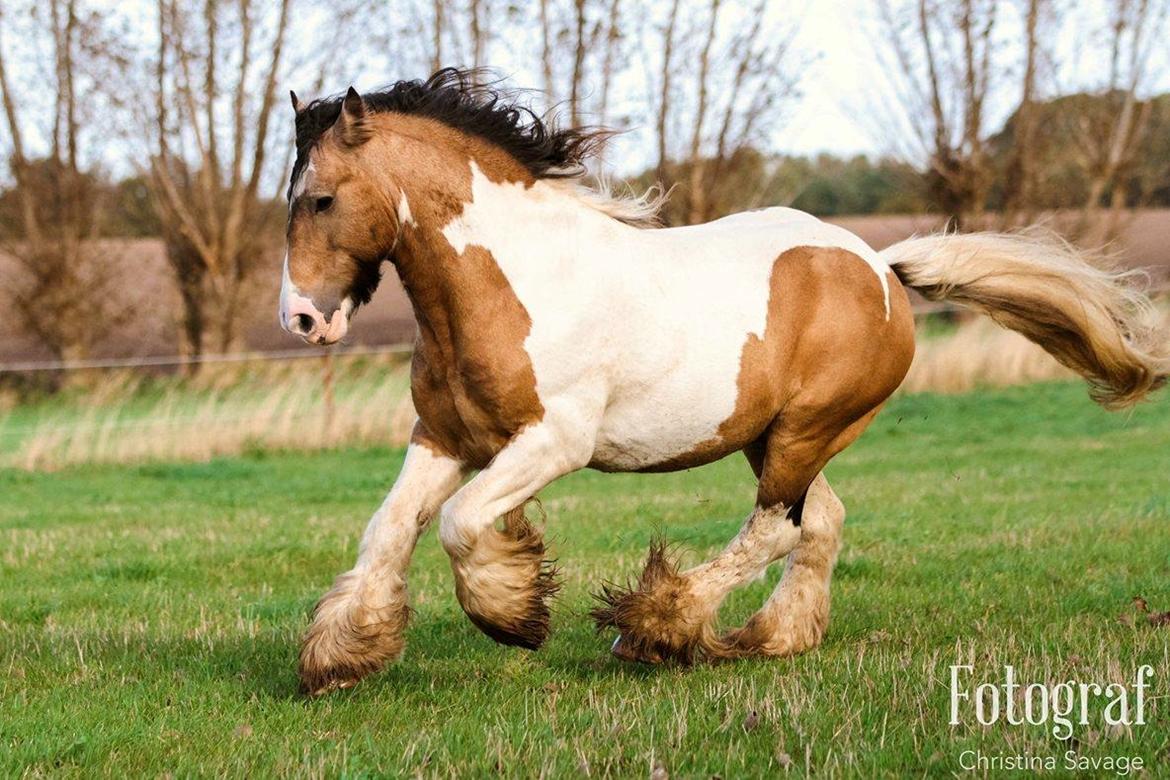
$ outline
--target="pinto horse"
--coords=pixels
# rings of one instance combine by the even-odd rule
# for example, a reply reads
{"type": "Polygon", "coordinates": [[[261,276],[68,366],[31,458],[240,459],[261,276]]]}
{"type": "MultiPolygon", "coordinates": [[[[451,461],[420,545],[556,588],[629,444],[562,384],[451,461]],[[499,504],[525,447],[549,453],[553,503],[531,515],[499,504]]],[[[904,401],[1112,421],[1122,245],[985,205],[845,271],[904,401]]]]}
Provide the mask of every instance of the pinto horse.
{"type": "Polygon", "coordinates": [[[830,578],[840,544],[844,510],[821,472],[832,457],[856,440],[904,378],[914,353],[914,324],[905,288],[970,306],[1028,337],[1088,379],[1094,399],[1110,407],[1128,406],[1165,382],[1170,366],[1164,344],[1147,324],[1148,302],[1122,276],[1096,269],[1067,244],[1020,234],[935,235],[907,240],[878,253],[853,234],[794,209],[770,208],[681,228],[656,228],[654,198],[616,197],[582,183],[583,162],[603,137],[598,132],[558,129],[462,71],[446,69],[424,81],[401,82],[386,90],[295,104],[297,156],[291,179],[280,319],[286,329],[317,345],[342,340],[354,313],[374,293],[385,261],[392,263],[412,303],[418,326],[410,383],[418,417],[400,475],[365,532],[356,565],[319,601],[303,644],[298,669],[304,690],[312,695],[352,684],[400,655],[409,612],[405,575],[416,541],[437,513],[461,606],[474,624],[499,643],[537,649],[549,634],[548,600],[557,588],[540,532],[524,518],[524,506],[545,484],[583,467],[616,472],[685,470],[742,451],[758,479],[758,497],[739,534],[712,560],[683,572],[655,545],[636,583],[603,589],[593,619],[618,634],[612,650],[619,658],[649,662],[795,654],[818,645],[828,625],[830,578]],[[774,593],[743,627],[721,635],[713,627],[723,598],[786,556],[786,570],[774,593]]]}

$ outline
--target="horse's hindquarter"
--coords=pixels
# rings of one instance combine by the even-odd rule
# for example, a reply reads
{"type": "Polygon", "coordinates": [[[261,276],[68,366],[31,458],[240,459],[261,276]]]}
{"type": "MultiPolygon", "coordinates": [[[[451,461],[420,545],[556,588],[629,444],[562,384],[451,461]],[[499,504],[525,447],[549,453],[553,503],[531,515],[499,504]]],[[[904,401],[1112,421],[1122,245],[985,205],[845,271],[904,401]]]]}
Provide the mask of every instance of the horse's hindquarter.
{"type": "MultiPolygon", "coordinates": [[[[623,288],[632,294],[621,340],[624,354],[614,375],[591,466],[606,470],[674,470],[717,460],[758,438],[797,389],[807,386],[820,374],[827,405],[835,392],[867,395],[857,387],[873,362],[886,360],[885,340],[906,341],[902,290],[890,291],[880,259],[856,237],[798,212],[771,210],[739,215],[704,226],[650,232],[625,267],[630,275],[623,288]]],[[[896,385],[905,369],[894,366],[890,374],[897,374],[896,385]]]]}

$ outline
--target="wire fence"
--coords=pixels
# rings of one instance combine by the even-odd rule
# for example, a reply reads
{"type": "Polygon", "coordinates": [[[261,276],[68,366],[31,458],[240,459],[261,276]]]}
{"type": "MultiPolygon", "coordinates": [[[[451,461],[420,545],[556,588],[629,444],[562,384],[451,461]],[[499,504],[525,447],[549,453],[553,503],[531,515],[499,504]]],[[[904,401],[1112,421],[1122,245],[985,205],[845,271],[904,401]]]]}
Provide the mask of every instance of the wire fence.
{"type": "MultiPolygon", "coordinates": [[[[55,376],[66,386],[65,375],[97,373],[100,377],[80,383],[81,393],[68,394],[59,401],[48,396],[21,411],[0,409],[0,464],[39,468],[77,462],[199,458],[257,445],[278,448],[285,446],[326,447],[353,439],[389,444],[403,444],[413,423],[413,407],[404,368],[390,369],[385,362],[361,363],[362,357],[410,356],[413,345],[401,344],[338,346],[327,349],[303,348],[202,355],[140,355],[66,361],[25,360],[0,363],[0,376],[55,376]],[[273,365],[273,375],[246,374],[229,378],[186,370],[199,366],[245,365],[251,363],[273,365]],[[165,384],[140,392],[138,381],[151,369],[162,369],[165,384]],[[284,375],[282,365],[307,364],[291,378],[284,375]]],[[[918,301],[914,313],[919,316],[954,310],[954,306],[918,301]]]]}
{"type": "MultiPolygon", "coordinates": [[[[394,344],[344,347],[321,350],[300,348],[280,350],[256,351],[191,356],[169,355],[129,356],[63,361],[45,360],[14,361],[0,364],[0,374],[150,368],[188,368],[192,366],[272,361],[321,360],[323,356],[342,357],[401,355],[410,354],[413,350],[412,344],[394,344]]],[[[953,303],[918,300],[911,306],[915,318],[937,314],[962,312],[968,310],[953,303]]],[[[1170,293],[1170,285],[1163,285],[1147,291],[1151,298],[1160,298],[1170,293]]]]}
{"type": "MultiPolygon", "coordinates": [[[[256,351],[196,356],[168,355],[127,356],[68,361],[16,361],[0,364],[0,378],[44,376],[51,386],[71,389],[65,393],[33,393],[26,405],[19,381],[10,389],[0,386],[0,466],[32,469],[53,468],[74,463],[200,460],[259,449],[317,449],[345,446],[405,444],[415,420],[406,359],[413,345],[399,343],[256,351]],[[243,370],[183,372],[193,366],[246,366],[243,370]],[[78,382],[66,378],[76,371],[78,382]]],[[[1030,351],[973,333],[974,341],[948,337],[922,373],[931,377],[921,389],[984,382],[1006,383],[1064,376],[1057,365],[1033,347],[1030,351]]],[[[915,317],[961,311],[957,306],[918,300],[913,306],[915,317]]]]}
{"type": "MultiPolygon", "coordinates": [[[[0,363],[0,374],[153,368],[176,368],[183,369],[198,365],[209,365],[272,361],[319,360],[327,356],[333,358],[367,356],[406,355],[413,351],[412,344],[395,344],[345,347],[320,350],[302,348],[200,355],[196,356],[164,355],[128,356],[75,360],[29,360],[0,363]]],[[[962,311],[960,307],[947,303],[920,302],[912,307],[916,317],[940,313],[962,311]]]]}

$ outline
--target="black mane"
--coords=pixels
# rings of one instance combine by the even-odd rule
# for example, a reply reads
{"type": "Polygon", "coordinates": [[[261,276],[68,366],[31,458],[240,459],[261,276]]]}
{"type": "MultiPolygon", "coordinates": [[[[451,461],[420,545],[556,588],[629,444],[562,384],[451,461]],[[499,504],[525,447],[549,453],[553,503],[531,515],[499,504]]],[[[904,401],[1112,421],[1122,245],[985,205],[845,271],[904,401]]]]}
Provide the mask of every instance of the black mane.
{"type": "MultiPolygon", "coordinates": [[[[549,118],[539,116],[529,108],[518,104],[516,94],[477,83],[478,71],[446,67],[425,80],[400,81],[387,88],[362,95],[367,111],[399,113],[430,118],[495,144],[514,157],[536,178],[562,178],[579,176],[584,170],[584,161],[611,135],[608,131],[592,128],[558,129],[549,118]]],[[[314,101],[296,114],[296,156],[289,187],[307,163],[310,150],[339,117],[344,96],[339,95],[314,101]]]]}

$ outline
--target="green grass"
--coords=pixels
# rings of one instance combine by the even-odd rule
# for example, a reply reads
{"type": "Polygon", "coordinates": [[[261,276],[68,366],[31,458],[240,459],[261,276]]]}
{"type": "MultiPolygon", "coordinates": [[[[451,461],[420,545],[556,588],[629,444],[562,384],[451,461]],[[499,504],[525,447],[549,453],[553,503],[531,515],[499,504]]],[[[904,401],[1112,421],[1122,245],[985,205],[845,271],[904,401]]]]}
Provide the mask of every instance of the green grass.
{"type": "MultiPolygon", "coordinates": [[[[829,635],[821,648],[799,658],[686,669],[629,667],[608,657],[609,636],[596,636],[584,614],[599,583],[634,573],[653,534],[664,534],[694,562],[732,537],[753,501],[753,482],[742,458],[671,476],[576,474],[543,491],[550,538],[566,578],[550,643],[537,654],[495,646],[464,619],[453,596],[449,568],[432,532],[422,542],[410,576],[415,615],[403,661],[352,689],[313,702],[297,697],[294,670],[298,639],[315,598],[352,562],[360,532],[399,467],[402,453],[379,450],[254,456],[199,464],[79,467],[48,475],[0,470],[0,775],[273,775],[646,775],[659,763],[674,777],[775,775],[783,770],[866,776],[955,774],[964,748],[995,754],[1141,756],[1154,775],[1170,774],[1170,629],[1119,620],[1139,593],[1156,609],[1170,609],[1170,404],[1164,398],[1129,415],[1109,415],[1091,406],[1079,386],[1060,384],[959,396],[905,396],[895,399],[863,439],[833,463],[828,475],[849,510],[829,635]],[[1116,733],[1099,726],[1077,727],[1075,744],[1058,743],[1042,726],[949,726],[948,665],[973,662],[979,680],[999,680],[1006,663],[1025,681],[1130,679],[1141,662],[1156,668],[1151,724],[1116,733]]],[[[739,622],[767,596],[779,571],[730,599],[723,621],[739,622]]]]}

